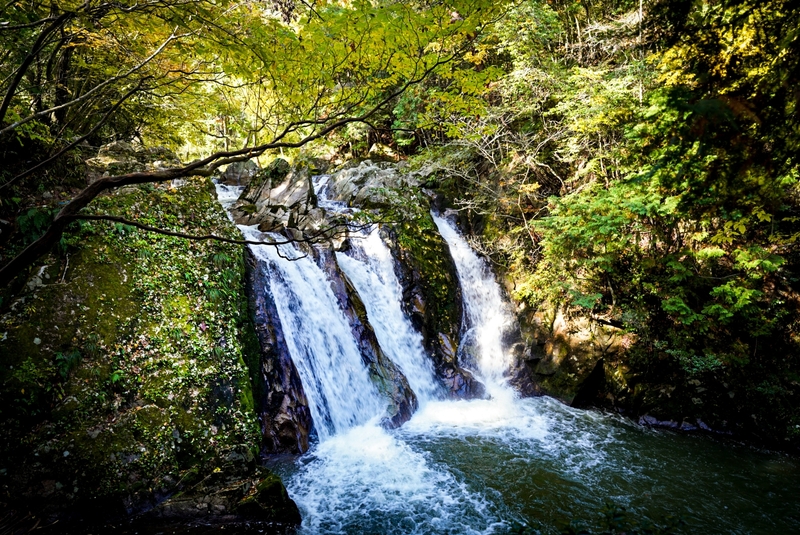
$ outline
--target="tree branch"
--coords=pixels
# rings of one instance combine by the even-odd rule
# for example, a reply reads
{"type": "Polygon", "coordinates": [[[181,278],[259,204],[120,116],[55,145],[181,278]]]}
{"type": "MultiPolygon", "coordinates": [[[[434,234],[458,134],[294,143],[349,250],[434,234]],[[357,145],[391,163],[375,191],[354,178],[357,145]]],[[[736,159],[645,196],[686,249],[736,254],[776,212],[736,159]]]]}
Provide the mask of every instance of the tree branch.
{"type": "Polygon", "coordinates": [[[82,136],[76,139],[60,150],[54,155],[38,164],[19,174],[0,186],[0,190],[4,189],[24,178],[45,167],[76,146],[94,134],[127,99],[140,90],[144,83],[144,80],[140,80],[139,84],[118,100],[95,125],[92,129],[82,136]]]}
{"type": "MultiPolygon", "coordinates": [[[[185,34],[177,35],[173,32],[154,52],[140,63],[122,74],[111,77],[100,83],[82,95],[70,101],[35,113],[13,123],[0,130],[0,135],[10,132],[23,125],[35,119],[80,103],[86,100],[101,89],[115,82],[128,77],[143,68],[164,50],[168,44],[175,40],[191,34],[185,34]]],[[[0,120],[1,122],[6,109],[0,108],[0,120]]],[[[10,105],[10,93],[7,93],[6,98],[9,98],[10,105]]]]}
{"type": "MultiPolygon", "coordinates": [[[[18,86],[31,64],[43,47],[46,39],[53,32],[65,23],[74,14],[67,12],[59,16],[48,26],[42,30],[30,51],[16,71],[15,75],[6,91],[4,98],[0,106],[0,125],[4,119],[18,86]]],[[[8,129],[1,129],[0,135],[6,131],[8,129]]]]}
{"type": "Polygon", "coordinates": [[[348,232],[365,230],[373,225],[381,223],[382,221],[354,225],[349,223],[342,223],[329,226],[314,233],[300,238],[288,238],[282,241],[274,240],[270,241],[256,240],[243,240],[228,238],[212,234],[202,235],[196,235],[155,227],[117,216],[109,215],[80,215],[70,216],[70,220],[107,221],[119,223],[154,233],[198,241],[207,241],[211,240],[238,245],[272,245],[276,246],[294,243],[316,243],[325,239],[329,239],[348,232]]]}
{"type": "Polygon", "coordinates": [[[268,150],[283,148],[298,148],[323,137],[329,133],[351,123],[364,122],[414,85],[419,84],[438,68],[454,60],[476,37],[472,37],[449,55],[439,57],[433,62],[382,98],[368,109],[359,115],[342,117],[332,122],[330,117],[290,122],[271,142],[256,146],[230,151],[221,151],[181,167],[151,172],[137,172],[101,178],[90,184],[80,192],[62,208],[44,234],[32,243],[0,269],[0,286],[6,286],[19,274],[39,258],[50,250],[53,245],[59,241],[67,225],[79,216],[79,212],[104,191],[124,186],[161,182],[195,175],[210,176],[216,168],[226,164],[242,161],[259,156],[268,150]],[[302,127],[322,127],[294,142],[282,141],[287,135],[302,127]]]}

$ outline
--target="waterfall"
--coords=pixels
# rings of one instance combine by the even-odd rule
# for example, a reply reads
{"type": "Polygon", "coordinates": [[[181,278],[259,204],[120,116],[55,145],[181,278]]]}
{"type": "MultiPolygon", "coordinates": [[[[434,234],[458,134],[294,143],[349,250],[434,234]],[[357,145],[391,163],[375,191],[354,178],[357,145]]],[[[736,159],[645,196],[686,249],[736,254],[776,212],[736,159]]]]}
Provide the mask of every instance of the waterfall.
{"type": "MultiPolygon", "coordinates": [[[[310,257],[305,257],[292,245],[256,245],[250,247],[257,259],[268,264],[270,273],[268,290],[272,294],[290,353],[309,401],[313,422],[321,441],[383,415],[384,404],[370,380],[348,322],[338,303],[325,274],[310,257]]],[[[239,226],[245,238],[255,240],[262,239],[262,234],[254,228],[239,226]]]]}
{"type": "Polygon", "coordinates": [[[352,240],[352,248],[347,254],[337,253],[337,262],[353,285],[364,303],[369,321],[374,330],[381,347],[386,354],[402,370],[421,405],[439,397],[440,388],[437,384],[432,366],[424,351],[422,337],[412,326],[402,309],[402,288],[395,274],[392,255],[380,236],[379,229],[375,229],[361,238],[352,240]]]}
{"type": "Polygon", "coordinates": [[[439,216],[432,214],[440,233],[448,244],[455,264],[463,295],[465,321],[462,345],[465,349],[464,358],[474,357],[477,371],[493,396],[508,390],[503,376],[509,365],[503,342],[503,335],[513,328],[514,320],[502,295],[500,287],[487,263],[478,256],[450,222],[439,216]]]}
{"type": "MultiPolygon", "coordinates": [[[[491,535],[515,531],[513,521],[527,521],[533,533],[554,533],[556,524],[565,520],[600,517],[609,498],[645,520],[658,523],[668,515],[687,514],[691,532],[798,532],[800,468],[790,457],[773,458],[763,452],[729,448],[723,443],[643,428],[615,415],[574,409],[547,397],[518,398],[507,384],[505,346],[514,319],[487,264],[475,254],[449,221],[433,217],[454,258],[464,298],[463,336],[459,356],[471,365],[492,394],[490,399],[456,400],[437,399],[432,373],[418,337],[400,310],[401,299],[388,250],[376,231],[353,242],[350,250],[335,257],[360,297],[383,352],[401,368],[421,402],[419,411],[402,427],[388,431],[377,424],[385,404],[369,378],[350,324],[323,269],[293,246],[252,246],[253,254],[266,265],[270,280],[262,290],[271,294],[291,354],[308,397],[319,440],[301,458],[275,457],[270,464],[284,479],[289,493],[302,511],[301,535],[375,533],[394,535],[468,534],[491,535]]],[[[324,199],[327,180],[317,188],[326,210],[344,211],[344,203],[324,199]]],[[[263,235],[248,227],[240,227],[246,238],[258,239],[263,235]]],[[[237,192],[223,189],[222,194],[233,197],[237,192]]]]}
{"type": "Polygon", "coordinates": [[[217,182],[215,186],[218,201],[222,206],[224,208],[229,219],[232,219],[228,210],[239,197],[244,190],[244,186],[231,186],[217,182]]]}

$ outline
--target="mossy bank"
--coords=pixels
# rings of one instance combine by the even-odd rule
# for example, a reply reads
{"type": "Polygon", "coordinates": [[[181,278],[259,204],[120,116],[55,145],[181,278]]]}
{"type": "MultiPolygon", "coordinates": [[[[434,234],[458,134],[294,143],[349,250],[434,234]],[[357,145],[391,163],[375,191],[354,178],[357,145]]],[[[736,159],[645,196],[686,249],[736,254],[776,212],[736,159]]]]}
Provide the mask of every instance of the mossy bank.
{"type": "MultiPolygon", "coordinates": [[[[297,510],[278,480],[278,490],[264,493],[258,483],[275,478],[255,465],[262,441],[254,405],[261,387],[258,342],[247,310],[242,247],[215,241],[196,241],[141,231],[118,223],[92,221],[75,224],[58,249],[47,256],[18,295],[5,296],[0,323],[0,412],[3,422],[0,441],[2,501],[17,511],[29,511],[43,518],[90,515],[116,519],[145,512],[161,516],[241,515],[290,524],[300,522],[297,510]]],[[[120,216],[158,227],[192,234],[237,237],[236,230],[215,200],[213,184],[207,179],[193,178],[180,185],[130,187],[97,199],[91,206],[96,213],[120,216]]]]}

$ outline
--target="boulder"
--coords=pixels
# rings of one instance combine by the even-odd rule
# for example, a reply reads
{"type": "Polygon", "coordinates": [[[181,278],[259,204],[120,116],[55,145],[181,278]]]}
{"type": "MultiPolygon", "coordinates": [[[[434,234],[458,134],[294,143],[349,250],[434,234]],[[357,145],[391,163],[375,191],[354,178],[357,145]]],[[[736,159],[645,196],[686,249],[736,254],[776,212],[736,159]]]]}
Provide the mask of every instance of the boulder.
{"type": "Polygon", "coordinates": [[[100,148],[97,156],[86,161],[87,167],[87,179],[90,183],[103,176],[115,175],[136,172],[159,170],[180,166],[181,162],[174,152],[164,147],[154,147],[146,148],[122,141],[116,141],[105,145],[100,148]]]}
{"type": "Polygon", "coordinates": [[[357,166],[347,167],[332,174],[327,189],[327,193],[330,200],[343,202],[349,206],[356,206],[366,208],[377,208],[390,206],[393,198],[393,192],[409,183],[403,175],[399,173],[395,164],[382,162],[374,163],[370,160],[361,161],[357,166]]]}
{"type": "Polygon", "coordinates": [[[252,179],[257,173],[259,169],[258,163],[252,159],[240,162],[236,162],[229,164],[220,176],[221,182],[227,185],[244,186],[248,185],[252,179]]]}
{"type": "Polygon", "coordinates": [[[305,231],[314,231],[324,224],[324,212],[318,210],[316,197],[308,168],[292,169],[286,160],[278,158],[255,175],[231,210],[236,223],[246,225],[258,225],[260,230],[265,231],[279,230],[283,228],[295,228],[305,231]]]}

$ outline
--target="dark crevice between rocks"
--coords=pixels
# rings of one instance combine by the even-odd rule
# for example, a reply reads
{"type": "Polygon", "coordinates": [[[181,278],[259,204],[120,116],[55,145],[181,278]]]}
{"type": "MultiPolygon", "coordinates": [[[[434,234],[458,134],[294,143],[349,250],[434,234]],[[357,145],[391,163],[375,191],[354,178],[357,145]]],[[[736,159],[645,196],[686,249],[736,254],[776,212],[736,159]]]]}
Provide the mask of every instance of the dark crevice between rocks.
{"type": "Polygon", "coordinates": [[[601,356],[597,361],[592,370],[586,378],[580,385],[570,405],[577,408],[597,407],[602,405],[602,398],[605,394],[606,389],[605,366],[604,360],[601,356]]]}

